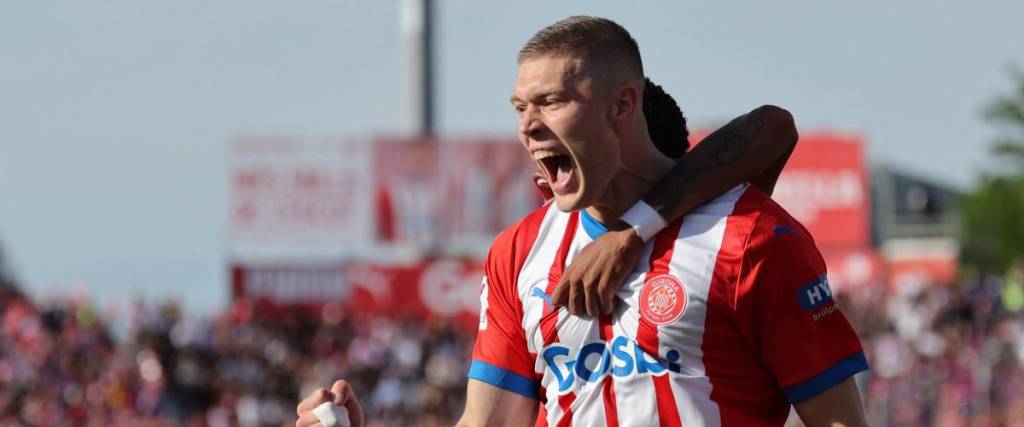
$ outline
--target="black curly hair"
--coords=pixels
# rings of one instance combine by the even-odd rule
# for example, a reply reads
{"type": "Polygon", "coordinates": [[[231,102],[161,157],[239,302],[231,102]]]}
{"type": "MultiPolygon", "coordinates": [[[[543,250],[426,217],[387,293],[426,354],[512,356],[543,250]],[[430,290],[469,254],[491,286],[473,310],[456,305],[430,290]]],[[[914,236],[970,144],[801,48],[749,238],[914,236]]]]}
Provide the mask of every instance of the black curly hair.
{"type": "Polygon", "coordinates": [[[649,135],[658,150],[670,158],[679,159],[686,153],[689,147],[686,119],[673,97],[664,91],[662,87],[653,83],[649,78],[645,78],[643,112],[647,121],[649,135]]]}

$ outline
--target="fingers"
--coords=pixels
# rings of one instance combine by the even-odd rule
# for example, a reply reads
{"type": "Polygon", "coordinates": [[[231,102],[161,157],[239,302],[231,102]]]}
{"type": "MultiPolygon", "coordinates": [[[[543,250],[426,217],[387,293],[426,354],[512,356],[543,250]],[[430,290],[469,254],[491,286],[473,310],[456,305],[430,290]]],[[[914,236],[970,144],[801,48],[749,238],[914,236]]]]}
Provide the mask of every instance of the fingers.
{"type": "Polygon", "coordinates": [[[315,390],[297,405],[297,411],[298,419],[296,422],[296,427],[309,427],[320,426],[319,420],[312,413],[312,409],[325,402],[329,402],[334,400],[335,396],[332,392],[323,388],[315,390]]]}
{"type": "Polygon", "coordinates": [[[352,427],[362,427],[364,422],[364,413],[352,387],[344,380],[338,380],[332,386],[331,391],[334,396],[333,402],[338,405],[344,406],[349,413],[349,420],[352,427]]]}
{"type": "Polygon", "coordinates": [[[602,314],[611,314],[614,310],[615,300],[615,296],[625,283],[629,275],[638,261],[642,253],[643,248],[642,244],[627,247],[619,256],[612,260],[610,265],[606,267],[601,277],[598,287],[598,291],[602,310],[602,314]]]}
{"type": "Polygon", "coordinates": [[[588,298],[582,281],[569,280],[566,274],[556,287],[552,295],[551,303],[555,308],[562,307],[567,307],[570,314],[577,315],[583,315],[587,313],[588,298]]]}
{"type": "Polygon", "coordinates": [[[599,315],[601,311],[601,303],[600,299],[601,297],[598,293],[598,285],[594,282],[587,282],[584,286],[583,284],[585,298],[586,312],[587,316],[595,317],[599,315]]]}
{"type": "Polygon", "coordinates": [[[563,276],[551,296],[551,304],[556,308],[566,306],[569,299],[569,284],[564,273],[563,276]]]}
{"type": "Polygon", "coordinates": [[[335,397],[332,392],[323,388],[319,388],[313,392],[297,405],[297,414],[301,418],[304,413],[309,413],[314,408],[325,402],[333,401],[335,397]]]}
{"type": "Polygon", "coordinates": [[[568,308],[570,313],[575,315],[584,311],[585,309],[585,296],[582,287],[574,284],[570,282],[568,286],[569,290],[568,308]]]}
{"type": "Polygon", "coordinates": [[[337,380],[332,386],[330,391],[333,395],[333,403],[344,406],[346,402],[354,397],[354,393],[346,380],[337,380]]]}
{"type": "Polygon", "coordinates": [[[617,280],[613,278],[604,280],[597,287],[597,291],[599,302],[600,313],[606,315],[611,314],[614,309],[614,298],[619,289],[618,283],[622,283],[621,279],[617,280]]]}
{"type": "Polygon", "coordinates": [[[600,237],[583,249],[566,268],[552,295],[551,303],[556,307],[566,306],[570,314],[594,316],[613,313],[615,306],[615,296],[638,261],[643,252],[644,243],[631,229],[617,232],[610,232],[600,237]]]}
{"type": "Polygon", "coordinates": [[[349,416],[349,424],[353,427],[364,427],[364,414],[355,392],[346,380],[337,380],[329,390],[321,388],[314,391],[296,406],[298,418],[296,422],[296,427],[321,427],[320,421],[313,413],[313,409],[322,404],[328,402],[345,407],[349,416]]]}
{"type": "Polygon", "coordinates": [[[313,413],[308,411],[303,414],[301,414],[296,422],[296,427],[321,427],[319,420],[313,413]]]}
{"type": "Polygon", "coordinates": [[[566,306],[570,314],[580,316],[596,316],[601,312],[600,299],[597,288],[597,276],[592,272],[601,270],[584,249],[575,261],[566,268],[552,296],[552,304],[556,307],[566,306]]]}

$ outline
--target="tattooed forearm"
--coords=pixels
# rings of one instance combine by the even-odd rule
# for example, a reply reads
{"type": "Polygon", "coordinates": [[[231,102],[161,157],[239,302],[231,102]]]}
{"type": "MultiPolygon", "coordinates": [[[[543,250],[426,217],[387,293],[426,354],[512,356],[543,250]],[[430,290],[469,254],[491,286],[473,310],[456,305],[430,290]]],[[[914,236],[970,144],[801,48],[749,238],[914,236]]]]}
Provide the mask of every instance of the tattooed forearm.
{"type": "MultiPolygon", "coordinates": [[[[789,113],[779,107],[763,106],[733,120],[707,137],[689,153],[685,155],[667,175],[652,188],[645,200],[667,220],[672,221],[709,199],[744,181],[752,181],[761,173],[771,169],[772,165],[783,165],[796,140],[796,131],[789,113]]],[[[776,178],[779,171],[774,171],[776,178]]],[[[770,181],[774,186],[774,178],[770,181]]]]}
{"type": "Polygon", "coordinates": [[[743,155],[753,141],[760,133],[763,126],[763,111],[759,109],[738,118],[721,129],[721,135],[716,132],[706,138],[701,144],[711,144],[714,149],[714,166],[718,167],[725,166],[734,162],[743,155]]]}

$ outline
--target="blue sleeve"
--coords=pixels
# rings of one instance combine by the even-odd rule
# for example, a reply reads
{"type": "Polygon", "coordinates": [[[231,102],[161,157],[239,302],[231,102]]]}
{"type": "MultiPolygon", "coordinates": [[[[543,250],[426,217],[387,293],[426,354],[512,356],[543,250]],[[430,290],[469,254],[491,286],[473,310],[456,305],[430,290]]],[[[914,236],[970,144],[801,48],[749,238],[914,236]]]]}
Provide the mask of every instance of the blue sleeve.
{"type": "Polygon", "coordinates": [[[785,394],[790,403],[795,404],[811,398],[823,392],[857,373],[867,370],[868,366],[866,358],[863,352],[859,352],[840,361],[822,372],[800,384],[784,389],[785,394]]]}
{"type": "Polygon", "coordinates": [[[469,370],[468,377],[521,395],[531,399],[539,400],[538,389],[538,384],[534,381],[526,377],[479,360],[473,360],[469,370]]]}

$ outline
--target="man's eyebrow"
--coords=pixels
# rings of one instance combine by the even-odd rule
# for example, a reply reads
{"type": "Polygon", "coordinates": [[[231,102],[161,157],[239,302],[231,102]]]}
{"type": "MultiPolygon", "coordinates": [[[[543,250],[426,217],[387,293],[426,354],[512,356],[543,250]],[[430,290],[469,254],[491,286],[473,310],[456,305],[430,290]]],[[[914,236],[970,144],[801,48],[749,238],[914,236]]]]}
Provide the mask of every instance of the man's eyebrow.
{"type": "MultiPolygon", "coordinates": [[[[546,98],[553,95],[560,96],[565,96],[566,91],[559,89],[550,90],[539,92],[529,97],[531,99],[541,99],[546,98]]],[[[512,95],[508,101],[514,105],[518,103],[523,102],[518,96],[512,95]]]]}

